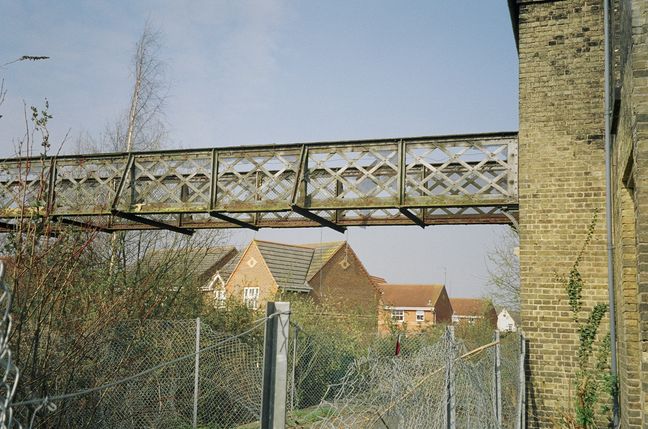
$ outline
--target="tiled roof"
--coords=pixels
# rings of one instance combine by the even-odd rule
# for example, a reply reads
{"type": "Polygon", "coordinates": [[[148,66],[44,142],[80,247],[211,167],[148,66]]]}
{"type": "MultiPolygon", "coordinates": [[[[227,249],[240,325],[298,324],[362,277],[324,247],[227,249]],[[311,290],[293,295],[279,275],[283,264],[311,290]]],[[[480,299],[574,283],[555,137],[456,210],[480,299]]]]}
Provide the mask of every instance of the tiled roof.
{"type": "Polygon", "coordinates": [[[163,249],[155,250],[146,254],[144,258],[145,263],[155,266],[160,266],[168,263],[176,265],[180,261],[183,270],[190,271],[194,275],[199,277],[207,274],[210,275],[227,264],[236,254],[237,250],[234,246],[219,246],[215,247],[188,250],[178,249],[163,249]]]}
{"type": "Polygon", "coordinates": [[[337,251],[345,245],[345,241],[339,241],[337,242],[315,243],[301,245],[301,246],[314,249],[312,260],[307,275],[307,280],[312,279],[332,257],[337,251]]]}
{"type": "Polygon", "coordinates": [[[488,301],[483,299],[467,298],[449,298],[453,309],[453,314],[457,316],[484,316],[485,313],[488,307],[488,301]]]}
{"type": "Polygon", "coordinates": [[[313,257],[314,249],[305,247],[265,241],[255,240],[257,246],[278,286],[284,289],[302,291],[307,291],[311,289],[306,285],[308,271],[313,257]]]}
{"type": "Polygon", "coordinates": [[[386,279],[381,277],[369,275],[374,284],[379,286],[387,283],[386,279]]]}
{"type": "Polygon", "coordinates": [[[444,290],[444,286],[439,284],[382,284],[378,286],[382,292],[382,301],[384,305],[394,307],[422,307],[435,306],[438,299],[444,290]]]}
{"type": "Polygon", "coordinates": [[[243,254],[244,253],[239,251],[221,268],[217,270],[220,276],[224,283],[226,283],[240,260],[243,254]]]}

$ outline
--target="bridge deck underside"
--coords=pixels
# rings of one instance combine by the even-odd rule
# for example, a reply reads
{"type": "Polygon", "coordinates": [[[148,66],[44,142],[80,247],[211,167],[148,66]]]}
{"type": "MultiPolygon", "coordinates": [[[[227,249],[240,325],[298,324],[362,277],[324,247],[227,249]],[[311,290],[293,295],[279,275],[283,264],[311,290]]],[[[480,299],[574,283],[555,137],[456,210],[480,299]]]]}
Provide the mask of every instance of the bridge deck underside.
{"type": "Polygon", "coordinates": [[[408,138],[383,140],[131,153],[7,159],[0,161],[0,218],[6,230],[35,216],[50,216],[67,223],[107,230],[125,230],[165,228],[186,231],[200,228],[329,226],[335,228],[356,225],[510,223],[509,211],[517,208],[517,136],[513,133],[461,136],[408,138]]]}

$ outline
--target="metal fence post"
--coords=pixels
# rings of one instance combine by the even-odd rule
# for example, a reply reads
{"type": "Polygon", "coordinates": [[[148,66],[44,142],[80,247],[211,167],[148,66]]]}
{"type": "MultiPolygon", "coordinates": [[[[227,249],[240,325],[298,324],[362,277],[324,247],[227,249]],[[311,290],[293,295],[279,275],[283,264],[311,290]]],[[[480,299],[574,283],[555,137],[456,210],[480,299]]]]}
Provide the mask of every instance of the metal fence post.
{"type": "Polygon", "coordinates": [[[516,429],[526,429],[526,377],[525,370],[526,348],[526,340],[522,331],[520,331],[520,335],[519,376],[518,402],[517,410],[518,414],[517,418],[516,429]]]}
{"type": "Polygon", "coordinates": [[[454,326],[448,326],[446,333],[447,340],[450,344],[450,351],[448,354],[446,366],[446,384],[445,388],[446,392],[446,429],[455,429],[456,425],[455,417],[455,395],[453,379],[454,379],[455,340],[454,333],[454,326]]]}
{"type": "Polygon", "coordinates": [[[201,325],[200,318],[196,318],[195,333],[195,357],[194,380],[194,388],[193,409],[193,413],[192,428],[195,429],[197,428],[198,416],[198,408],[199,386],[199,379],[200,357],[200,331],[201,325]]]}
{"type": "Polygon", "coordinates": [[[291,412],[295,411],[294,410],[295,402],[295,393],[296,389],[295,384],[296,377],[295,376],[296,371],[297,349],[297,344],[299,332],[299,326],[295,325],[294,328],[292,363],[291,386],[291,412]]]}
{"type": "Polygon", "coordinates": [[[496,343],[495,347],[494,370],[494,406],[495,415],[498,427],[502,428],[502,395],[501,372],[501,358],[500,335],[499,330],[495,330],[494,336],[494,340],[496,343]]]}
{"type": "Polygon", "coordinates": [[[267,306],[264,342],[263,383],[262,394],[261,421],[261,429],[280,429],[285,427],[286,414],[287,366],[290,313],[290,302],[268,302],[267,306]]]}

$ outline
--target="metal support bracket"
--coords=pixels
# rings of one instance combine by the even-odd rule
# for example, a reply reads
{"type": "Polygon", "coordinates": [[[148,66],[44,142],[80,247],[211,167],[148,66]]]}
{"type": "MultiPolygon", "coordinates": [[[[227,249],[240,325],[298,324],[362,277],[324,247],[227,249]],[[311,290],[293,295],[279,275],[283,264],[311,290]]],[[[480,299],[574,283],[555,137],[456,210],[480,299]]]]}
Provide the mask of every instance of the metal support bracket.
{"type": "Polygon", "coordinates": [[[180,227],[140,216],[130,213],[124,212],[117,210],[112,209],[111,213],[115,216],[128,220],[143,224],[157,228],[161,229],[165,229],[170,231],[187,235],[192,236],[195,230],[180,227]]]}
{"type": "Polygon", "coordinates": [[[209,213],[212,217],[234,224],[244,228],[250,229],[255,231],[259,231],[259,227],[247,222],[242,221],[233,217],[214,211],[210,211],[209,213]]]}
{"type": "Polygon", "coordinates": [[[64,224],[74,226],[85,229],[93,230],[106,233],[110,233],[114,232],[111,229],[98,226],[93,224],[75,220],[67,218],[57,217],[55,215],[54,220],[58,221],[64,224]]]}
{"type": "Polygon", "coordinates": [[[426,226],[425,222],[411,211],[408,209],[400,206],[399,211],[401,213],[414,222],[414,223],[422,228],[425,228],[426,226]]]}
{"type": "Polygon", "coordinates": [[[510,220],[511,224],[511,227],[517,232],[519,232],[519,225],[518,220],[514,215],[509,212],[510,208],[505,207],[503,208],[502,208],[501,212],[506,218],[510,220]]]}
{"type": "Polygon", "coordinates": [[[17,231],[18,230],[18,226],[15,224],[10,223],[0,222],[0,233],[7,232],[17,231]]]}
{"type": "Polygon", "coordinates": [[[328,227],[340,233],[344,233],[347,229],[345,227],[338,225],[320,216],[315,214],[308,210],[294,204],[290,206],[292,210],[300,215],[316,222],[323,226],[328,227]]]}

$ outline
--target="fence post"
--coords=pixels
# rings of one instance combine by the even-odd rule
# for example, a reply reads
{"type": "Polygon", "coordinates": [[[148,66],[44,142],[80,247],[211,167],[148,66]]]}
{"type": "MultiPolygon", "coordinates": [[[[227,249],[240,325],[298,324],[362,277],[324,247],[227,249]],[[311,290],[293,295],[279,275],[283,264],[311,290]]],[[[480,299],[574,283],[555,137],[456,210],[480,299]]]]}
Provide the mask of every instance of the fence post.
{"type": "Polygon", "coordinates": [[[496,343],[495,347],[494,368],[494,408],[496,420],[499,429],[502,427],[502,395],[501,372],[501,359],[500,336],[499,330],[495,330],[494,335],[494,340],[496,343]]]}
{"type": "Polygon", "coordinates": [[[297,352],[297,344],[299,332],[299,326],[295,324],[294,328],[293,349],[292,363],[291,386],[291,412],[295,411],[294,410],[295,398],[295,393],[296,389],[295,384],[295,380],[297,352]]]}
{"type": "Polygon", "coordinates": [[[455,395],[453,379],[454,379],[455,340],[454,333],[454,326],[447,326],[446,335],[447,340],[450,345],[450,349],[447,355],[446,372],[446,384],[445,388],[446,392],[446,429],[455,429],[456,424],[455,417],[455,395]]]}
{"type": "Polygon", "coordinates": [[[194,380],[194,388],[193,409],[193,413],[192,428],[195,429],[197,428],[198,416],[198,408],[199,386],[200,351],[200,330],[201,326],[200,317],[196,318],[195,333],[195,357],[194,380]]]}
{"type": "Polygon", "coordinates": [[[287,365],[290,312],[290,302],[267,302],[264,342],[263,385],[262,392],[261,429],[280,429],[285,427],[286,413],[286,405],[287,365]]]}
{"type": "Polygon", "coordinates": [[[517,409],[518,414],[517,418],[516,429],[526,429],[526,377],[525,370],[526,348],[526,340],[522,331],[520,329],[520,335],[519,378],[518,400],[517,409]]]}

